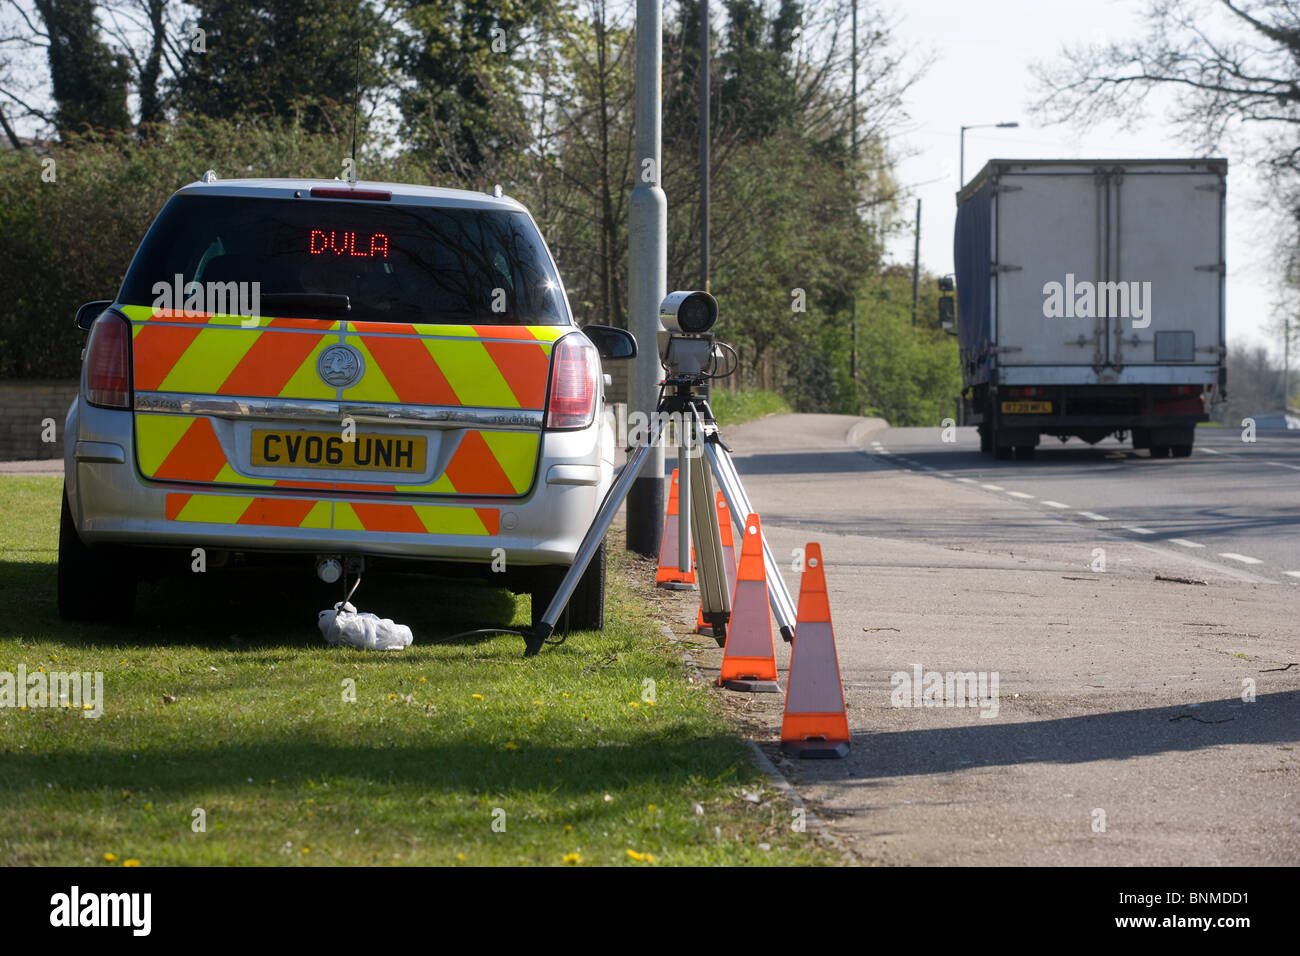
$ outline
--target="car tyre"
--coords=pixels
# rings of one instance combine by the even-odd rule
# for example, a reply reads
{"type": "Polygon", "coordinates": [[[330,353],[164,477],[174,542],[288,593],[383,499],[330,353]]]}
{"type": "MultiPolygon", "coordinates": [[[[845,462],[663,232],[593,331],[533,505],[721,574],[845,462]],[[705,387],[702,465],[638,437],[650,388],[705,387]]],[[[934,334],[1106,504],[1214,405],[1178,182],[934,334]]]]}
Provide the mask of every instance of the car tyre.
{"type": "Polygon", "coordinates": [[[60,617],[66,620],[107,623],[125,623],[130,621],[134,611],[137,577],[117,549],[99,551],[88,548],[80,538],[73,520],[65,487],[62,498],[57,571],[57,604],[60,617]]]}
{"type": "MultiPolygon", "coordinates": [[[[586,630],[601,631],[604,626],[606,572],[606,543],[602,541],[580,579],[574,592],[556,624],[553,633],[562,634],[586,630]]],[[[531,589],[531,622],[535,630],[568,569],[567,567],[548,567],[537,570],[531,589]]]]}

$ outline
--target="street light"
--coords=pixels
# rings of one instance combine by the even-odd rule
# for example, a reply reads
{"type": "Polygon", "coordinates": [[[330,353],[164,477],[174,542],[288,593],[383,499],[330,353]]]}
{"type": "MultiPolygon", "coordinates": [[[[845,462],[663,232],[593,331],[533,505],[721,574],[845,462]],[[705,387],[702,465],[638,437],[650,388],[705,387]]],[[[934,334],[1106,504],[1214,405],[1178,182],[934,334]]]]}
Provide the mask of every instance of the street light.
{"type": "Polygon", "coordinates": [[[961,132],[960,139],[959,184],[959,191],[964,185],[964,135],[967,130],[971,129],[994,128],[1016,128],[1020,125],[1015,121],[990,124],[964,125],[960,127],[961,132]]]}

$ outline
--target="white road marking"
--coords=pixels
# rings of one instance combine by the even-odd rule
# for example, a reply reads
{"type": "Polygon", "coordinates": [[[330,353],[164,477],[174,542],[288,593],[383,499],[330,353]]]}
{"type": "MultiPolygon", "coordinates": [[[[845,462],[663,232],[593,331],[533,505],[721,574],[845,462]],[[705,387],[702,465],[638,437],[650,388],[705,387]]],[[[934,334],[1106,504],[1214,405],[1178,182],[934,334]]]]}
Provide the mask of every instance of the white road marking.
{"type": "Polygon", "coordinates": [[[1004,491],[1003,487],[993,484],[982,484],[979,486],[987,490],[1000,491],[1004,491]]]}
{"type": "Polygon", "coordinates": [[[1208,448],[1203,447],[1198,449],[1200,451],[1209,454],[1216,455],[1223,454],[1216,450],[1208,448]]]}
{"type": "Polygon", "coordinates": [[[1149,529],[1137,526],[1123,526],[1123,529],[1137,534],[1148,535],[1154,534],[1155,532],[1149,529]]]}
{"type": "Polygon", "coordinates": [[[1182,538],[1169,538],[1170,543],[1174,543],[1186,548],[1204,548],[1205,545],[1182,538]]]}
{"type": "Polygon", "coordinates": [[[1146,545],[1139,540],[1131,543],[1133,547],[1143,549],[1157,555],[1180,561],[1204,570],[1207,574],[1222,575],[1241,582],[1255,584],[1275,584],[1279,582],[1272,578],[1265,577],[1218,562],[1196,557],[1184,551],[1166,548],[1162,545],[1146,545]]]}
{"type": "Polygon", "coordinates": [[[1220,552],[1219,556],[1250,565],[1263,564],[1263,560],[1240,554],[1231,552],[1220,552]]]}
{"type": "Polygon", "coordinates": [[[1283,574],[1294,577],[1300,578],[1300,571],[1287,571],[1283,574]]]}
{"type": "Polygon", "coordinates": [[[1047,506],[1059,509],[1068,509],[1069,505],[1050,500],[1043,500],[1042,503],[1047,506]]]}
{"type": "Polygon", "coordinates": [[[1106,516],[1088,511],[1079,511],[1077,513],[1094,521],[1109,521],[1110,519],[1106,516]]]}
{"type": "Polygon", "coordinates": [[[937,470],[934,466],[924,465],[919,465],[923,470],[933,472],[937,470]]]}
{"type": "Polygon", "coordinates": [[[1015,491],[1009,491],[1006,493],[1010,496],[1021,499],[1033,499],[1035,496],[1026,493],[1015,491]]]}
{"type": "Polygon", "coordinates": [[[939,472],[941,477],[950,478],[954,477],[952,473],[946,472],[939,472]]]}
{"type": "Polygon", "coordinates": [[[972,479],[964,477],[960,477],[955,480],[964,483],[973,483],[971,484],[977,483],[972,479]]]}

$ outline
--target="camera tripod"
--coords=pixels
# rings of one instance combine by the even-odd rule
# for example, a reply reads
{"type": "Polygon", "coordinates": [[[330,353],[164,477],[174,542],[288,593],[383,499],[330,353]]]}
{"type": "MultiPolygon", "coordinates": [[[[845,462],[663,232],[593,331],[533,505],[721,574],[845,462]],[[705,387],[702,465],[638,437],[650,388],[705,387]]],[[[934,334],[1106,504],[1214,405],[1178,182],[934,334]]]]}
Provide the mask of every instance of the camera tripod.
{"type": "MultiPolygon", "coordinates": [[[[715,479],[735,520],[743,524],[753,510],[708,402],[706,377],[697,374],[671,377],[662,382],[659,401],[646,440],[638,445],[610,489],[578,549],[573,562],[533,632],[526,639],[525,657],[537,654],[550,635],[651,450],[662,437],[667,421],[679,421],[679,503],[678,566],[684,572],[690,572],[694,540],[703,615],[719,644],[724,645],[732,608],[724,565],[714,486],[715,479]]],[[[792,642],[797,611],[765,537],[763,547],[770,607],[784,641],[792,642]]]]}

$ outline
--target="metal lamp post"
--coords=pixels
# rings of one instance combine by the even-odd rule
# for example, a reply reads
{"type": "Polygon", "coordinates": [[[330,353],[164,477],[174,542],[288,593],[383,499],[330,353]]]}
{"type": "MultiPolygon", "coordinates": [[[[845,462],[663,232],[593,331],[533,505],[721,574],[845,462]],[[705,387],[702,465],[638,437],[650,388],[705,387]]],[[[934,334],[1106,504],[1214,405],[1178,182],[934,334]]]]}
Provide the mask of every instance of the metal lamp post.
{"type": "Polygon", "coordinates": [[[959,172],[959,190],[965,185],[964,174],[964,136],[966,131],[971,129],[994,128],[1017,128],[1019,125],[1017,121],[1010,121],[991,124],[964,125],[960,127],[960,149],[959,172]]]}

